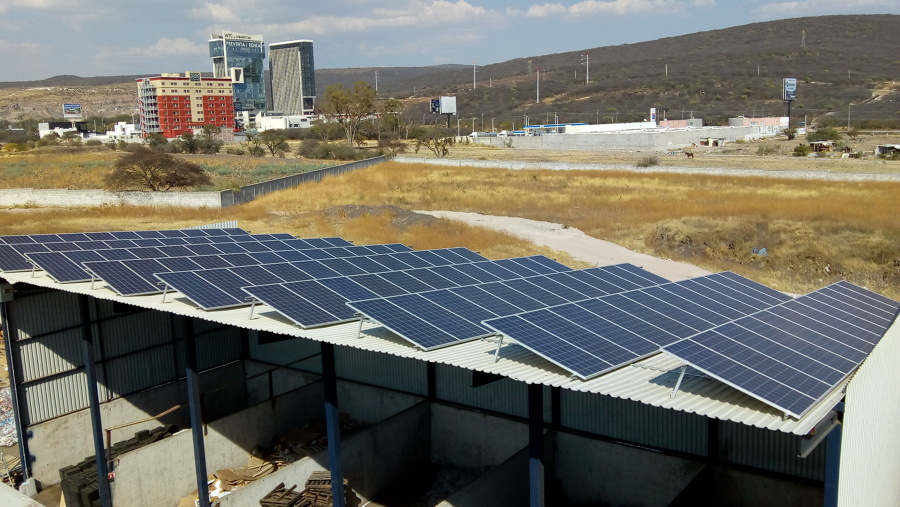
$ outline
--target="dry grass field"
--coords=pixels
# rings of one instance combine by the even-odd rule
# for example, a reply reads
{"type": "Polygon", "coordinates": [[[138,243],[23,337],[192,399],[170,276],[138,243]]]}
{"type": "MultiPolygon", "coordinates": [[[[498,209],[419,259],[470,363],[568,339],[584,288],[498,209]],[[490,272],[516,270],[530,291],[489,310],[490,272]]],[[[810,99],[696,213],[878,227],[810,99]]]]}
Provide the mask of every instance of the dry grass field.
{"type": "MultiPolygon", "coordinates": [[[[657,173],[479,169],[388,163],[273,194],[243,206],[222,210],[194,210],[104,207],[60,210],[33,209],[0,211],[0,234],[177,227],[234,219],[251,232],[287,232],[300,236],[340,235],[359,243],[401,242],[419,249],[463,245],[493,258],[542,253],[575,267],[581,267],[566,256],[530,244],[512,236],[413,214],[405,210],[452,210],[544,220],[578,228],[590,235],[648,254],[689,262],[713,271],[731,270],[782,290],[801,293],[844,278],[900,300],[900,223],[897,219],[900,183],[818,181],[657,173]],[[766,248],[767,255],[754,254],[753,249],[766,248]]],[[[881,163],[891,172],[899,172],[900,163],[881,163]]],[[[789,168],[796,159],[784,158],[781,167],[789,168]]],[[[571,155],[555,153],[555,161],[571,155]]],[[[485,156],[505,150],[484,150],[485,156]]],[[[47,158],[47,166],[62,165],[47,158]]],[[[530,152],[509,150],[521,156],[530,152]]]]}

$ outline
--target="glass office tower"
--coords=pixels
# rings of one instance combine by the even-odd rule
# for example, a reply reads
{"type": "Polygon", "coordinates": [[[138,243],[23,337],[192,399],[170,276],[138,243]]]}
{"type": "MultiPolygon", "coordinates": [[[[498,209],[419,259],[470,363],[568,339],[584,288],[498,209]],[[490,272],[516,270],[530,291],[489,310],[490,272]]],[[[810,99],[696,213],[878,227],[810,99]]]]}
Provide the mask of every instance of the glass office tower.
{"type": "Polygon", "coordinates": [[[273,109],[286,115],[308,115],[313,113],[316,93],[313,52],[313,40],[296,40],[269,44],[269,74],[271,79],[272,99],[273,109]]]}
{"type": "Polygon", "coordinates": [[[266,108],[264,69],[265,50],[262,35],[249,35],[226,31],[222,31],[221,35],[212,34],[209,43],[209,54],[213,61],[213,74],[215,78],[228,78],[232,79],[236,125],[241,128],[248,127],[244,123],[255,119],[256,113],[266,108]]]}

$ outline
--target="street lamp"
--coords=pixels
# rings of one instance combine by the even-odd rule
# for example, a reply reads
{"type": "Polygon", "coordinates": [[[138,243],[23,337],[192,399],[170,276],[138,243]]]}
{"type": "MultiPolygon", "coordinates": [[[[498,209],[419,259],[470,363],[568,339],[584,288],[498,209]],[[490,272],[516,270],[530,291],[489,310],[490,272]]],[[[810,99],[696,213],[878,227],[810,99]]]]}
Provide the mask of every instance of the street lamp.
{"type": "Polygon", "coordinates": [[[582,56],[581,62],[586,66],[585,84],[589,84],[589,65],[590,55],[586,53],[582,56]]]}

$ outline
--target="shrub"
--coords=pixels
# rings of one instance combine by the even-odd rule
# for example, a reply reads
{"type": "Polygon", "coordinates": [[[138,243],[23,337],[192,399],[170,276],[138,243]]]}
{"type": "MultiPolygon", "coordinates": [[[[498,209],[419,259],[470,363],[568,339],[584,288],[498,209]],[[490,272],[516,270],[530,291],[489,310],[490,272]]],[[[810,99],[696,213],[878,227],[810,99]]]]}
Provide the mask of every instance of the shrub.
{"type": "Polygon", "coordinates": [[[234,146],[226,148],[226,154],[233,155],[246,155],[246,151],[242,148],[238,146],[234,146]]]}
{"type": "Polygon", "coordinates": [[[757,151],[757,155],[765,156],[766,155],[773,155],[779,153],[779,150],[777,146],[769,144],[763,144],[759,146],[757,151]]]}
{"type": "Polygon", "coordinates": [[[814,132],[807,134],[807,140],[811,142],[814,141],[824,141],[828,140],[837,141],[841,139],[841,133],[834,128],[830,127],[825,128],[819,128],[814,132]]]}
{"type": "Polygon", "coordinates": [[[813,151],[810,146],[804,144],[800,144],[793,149],[792,155],[796,157],[804,157],[813,151]]]}
{"type": "Polygon", "coordinates": [[[659,161],[658,157],[654,156],[650,156],[643,158],[635,164],[635,167],[641,168],[645,168],[659,165],[659,161]]]}

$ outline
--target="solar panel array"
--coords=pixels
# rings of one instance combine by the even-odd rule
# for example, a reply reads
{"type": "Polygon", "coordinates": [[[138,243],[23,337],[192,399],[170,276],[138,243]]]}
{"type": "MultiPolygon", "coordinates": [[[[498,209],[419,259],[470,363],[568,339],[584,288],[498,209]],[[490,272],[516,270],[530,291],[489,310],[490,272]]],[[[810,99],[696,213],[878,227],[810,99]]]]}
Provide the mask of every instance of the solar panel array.
{"type": "Polygon", "coordinates": [[[502,280],[507,280],[545,273],[554,273],[571,269],[543,256],[524,257],[499,261],[489,261],[479,256],[481,261],[434,267],[358,275],[335,278],[250,287],[244,287],[244,291],[258,299],[301,327],[308,328],[355,320],[359,318],[354,310],[346,305],[351,301],[387,297],[502,280]]]}
{"type": "Polygon", "coordinates": [[[842,281],[798,298],[665,346],[663,350],[696,368],[792,416],[801,417],[845,380],[869,354],[897,317],[900,303],[842,281]]]}
{"type": "MultiPolygon", "coordinates": [[[[233,241],[250,234],[240,229],[190,229],[184,230],[95,232],[6,236],[0,236],[0,272],[32,271],[33,266],[24,255],[28,253],[130,248],[155,247],[233,241]]],[[[269,236],[290,237],[290,235],[278,235],[269,236]]]]}
{"type": "Polygon", "coordinates": [[[513,339],[521,345],[583,379],[588,379],[658,352],[660,347],[740,317],[788,300],[788,296],[729,272],[725,272],[679,282],[669,282],[661,285],[484,321],[485,326],[513,339]]]}
{"type": "Polygon", "coordinates": [[[432,268],[486,259],[466,249],[452,248],[417,252],[412,251],[375,255],[265,264],[250,266],[176,272],[157,272],[155,276],[205,310],[225,308],[250,304],[250,299],[243,287],[366,274],[391,272],[403,273],[395,270],[411,270],[424,267],[432,268]]]}
{"type": "Polygon", "coordinates": [[[430,350],[495,334],[495,331],[483,325],[480,321],[498,317],[633,289],[665,283],[666,280],[629,264],[574,271],[566,270],[550,274],[519,278],[391,297],[350,302],[349,306],[424,350],[430,350]]]}
{"type": "MultiPolygon", "coordinates": [[[[336,260],[338,255],[351,255],[355,252],[377,256],[376,252],[404,252],[411,249],[407,246],[398,244],[338,247],[315,249],[289,250],[289,241],[265,241],[257,243],[258,247],[251,251],[174,258],[170,260],[164,258],[150,259],[134,259],[85,262],[84,267],[91,273],[105,282],[120,295],[129,296],[158,293],[163,291],[163,286],[155,275],[163,273],[236,267],[289,262],[307,261],[319,258],[336,260]],[[266,247],[270,250],[258,251],[266,247]]],[[[234,246],[244,246],[246,243],[238,243],[234,246]]]]}

